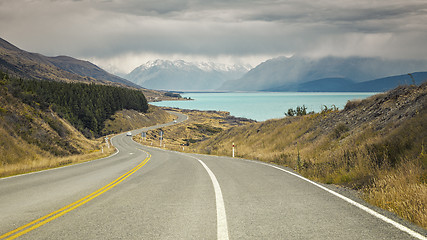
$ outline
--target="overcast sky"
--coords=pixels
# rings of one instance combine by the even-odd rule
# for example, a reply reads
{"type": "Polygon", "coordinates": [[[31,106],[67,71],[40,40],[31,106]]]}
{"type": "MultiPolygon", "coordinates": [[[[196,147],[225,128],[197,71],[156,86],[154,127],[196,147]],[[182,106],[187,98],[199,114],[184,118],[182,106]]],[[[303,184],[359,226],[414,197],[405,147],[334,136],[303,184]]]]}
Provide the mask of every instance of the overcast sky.
{"type": "Polygon", "coordinates": [[[65,55],[90,60],[110,71],[130,72],[134,68],[150,60],[163,59],[183,59],[189,61],[210,61],[224,63],[248,63],[254,66],[270,58],[281,56],[299,55],[313,57],[332,56],[376,56],[384,58],[427,59],[427,0],[421,0],[219,0],[50,0],[0,0],[0,37],[25,50],[50,56],[65,55]]]}

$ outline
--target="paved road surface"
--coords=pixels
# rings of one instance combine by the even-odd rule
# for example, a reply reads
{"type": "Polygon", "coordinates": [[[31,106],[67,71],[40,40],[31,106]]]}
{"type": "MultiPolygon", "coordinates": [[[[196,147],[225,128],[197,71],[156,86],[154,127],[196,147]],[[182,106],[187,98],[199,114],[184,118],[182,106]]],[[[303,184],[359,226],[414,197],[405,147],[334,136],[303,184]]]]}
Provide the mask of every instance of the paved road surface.
{"type": "MultiPolygon", "coordinates": [[[[112,139],[113,143],[119,150],[117,154],[108,158],[63,168],[9,178],[0,179],[0,233],[5,239],[16,237],[23,239],[425,239],[426,231],[398,219],[397,221],[415,231],[407,229],[413,236],[307,181],[293,175],[282,168],[277,168],[254,161],[201,155],[179,153],[141,146],[125,135],[121,134],[112,139]],[[22,226],[26,227],[15,233],[10,232],[22,226]],[[35,220],[32,224],[25,226],[35,220]]],[[[183,115],[179,115],[178,124],[187,118],[183,115]]],[[[142,129],[145,131],[166,125],[142,129]]],[[[133,134],[141,133],[141,129],[133,132],[133,134]]]]}

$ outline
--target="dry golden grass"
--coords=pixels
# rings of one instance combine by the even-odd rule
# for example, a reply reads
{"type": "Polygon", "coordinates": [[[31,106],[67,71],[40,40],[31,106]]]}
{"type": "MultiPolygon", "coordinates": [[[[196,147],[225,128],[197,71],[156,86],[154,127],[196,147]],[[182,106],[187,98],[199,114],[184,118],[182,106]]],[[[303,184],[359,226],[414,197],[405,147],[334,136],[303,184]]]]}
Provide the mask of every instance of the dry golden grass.
{"type": "Polygon", "coordinates": [[[380,171],[374,181],[374,183],[366,188],[364,196],[367,201],[374,205],[395,213],[400,216],[425,228],[427,228],[427,184],[419,181],[423,173],[419,166],[410,162],[409,163],[403,164],[399,169],[386,171],[380,171]]]}
{"type": "Polygon", "coordinates": [[[0,166],[0,177],[5,177],[48,169],[60,167],[73,164],[80,163],[106,157],[110,155],[115,152],[115,148],[110,146],[110,148],[107,147],[106,144],[100,144],[101,139],[97,141],[98,143],[98,149],[91,150],[81,154],[73,155],[64,157],[60,157],[41,151],[34,146],[23,143],[25,148],[21,152],[11,149],[10,150],[7,157],[10,158],[15,159],[19,158],[19,160],[9,164],[5,164],[0,166]]]}

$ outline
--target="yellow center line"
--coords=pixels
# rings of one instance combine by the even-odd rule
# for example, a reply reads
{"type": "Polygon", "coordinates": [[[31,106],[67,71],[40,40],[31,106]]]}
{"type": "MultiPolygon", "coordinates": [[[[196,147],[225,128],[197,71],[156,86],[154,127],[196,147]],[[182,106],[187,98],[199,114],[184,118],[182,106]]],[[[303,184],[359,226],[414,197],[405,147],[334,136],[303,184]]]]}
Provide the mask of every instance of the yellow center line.
{"type": "Polygon", "coordinates": [[[150,160],[151,156],[149,153],[143,150],[138,149],[145,152],[148,156],[142,162],[132,169],[115,180],[94,192],[66,206],[60,209],[48,214],[29,223],[9,232],[4,234],[0,236],[0,239],[10,236],[10,237],[6,239],[14,239],[27,233],[65,214],[81,206],[99,196],[103,194],[117,185],[133,174],[143,166],[150,160]]]}

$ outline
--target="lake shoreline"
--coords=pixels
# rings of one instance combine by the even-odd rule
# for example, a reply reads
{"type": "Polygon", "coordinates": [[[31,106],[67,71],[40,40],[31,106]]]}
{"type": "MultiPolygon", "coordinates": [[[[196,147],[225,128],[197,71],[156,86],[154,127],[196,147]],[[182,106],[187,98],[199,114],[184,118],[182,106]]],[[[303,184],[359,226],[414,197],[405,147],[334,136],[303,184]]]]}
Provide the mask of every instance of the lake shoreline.
{"type": "Polygon", "coordinates": [[[365,93],[347,92],[333,92],[329,93],[325,92],[318,93],[306,92],[201,92],[193,93],[182,93],[183,97],[191,98],[194,101],[165,101],[150,103],[156,106],[163,107],[168,107],[184,109],[192,109],[204,111],[223,111],[230,112],[230,115],[244,118],[253,119],[260,122],[272,119],[276,119],[284,117],[286,112],[291,108],[294,109],[299,106],[306,106],[308,112],[321,112],[325,107],[343,109],[345,105],[348,101],[359,99],[359,100],[377,94],[372,92],[365,93]]]}

